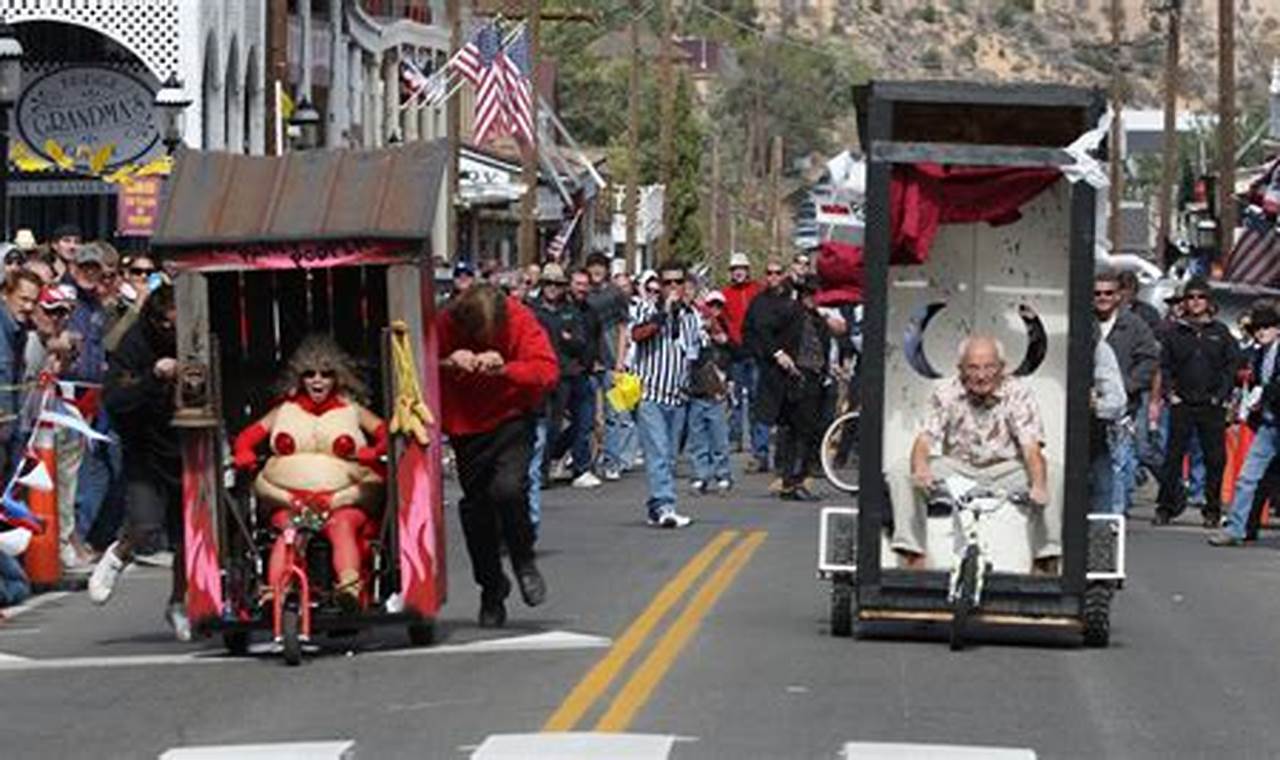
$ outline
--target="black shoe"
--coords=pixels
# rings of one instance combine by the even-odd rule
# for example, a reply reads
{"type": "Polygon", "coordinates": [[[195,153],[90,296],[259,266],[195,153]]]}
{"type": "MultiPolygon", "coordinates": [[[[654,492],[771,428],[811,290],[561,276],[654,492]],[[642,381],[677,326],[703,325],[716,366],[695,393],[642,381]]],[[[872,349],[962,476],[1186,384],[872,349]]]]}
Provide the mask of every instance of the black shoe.
{"type": "Polygon", "coordinates": [[[516,568],[516,575],[521,595],[527,606],[535,607],[545,602],[546,592],[546,584],[534,561],[531,559],[516,568]]]}
{"type": "Polygon", "coordinates": [[[478,618],[478,623],[481,628],[500,628],[504,626],[507,618],[504,602],[500,599],[487,599],[482,596],[481,605],[478,618]]]}
{"type": "Polygon", "coordinates": [[[1202,524],[1204,528],[1215,529],[1220,528],[1222,524],[1222,518],[1220,513],[1204,513],[1202,516],[1202,524]]]}
{"type": "Polygon", "coordinates": [[[507,617],[504,601],[511,591],[511,583],[503,573],[500,577],[500,584],[495,588],[488,588],[482,587],[479,617],[479,625],[483,628],[494,628],[501,627],[505,624],[507,617]]]}
{"type": "Polygon", "coordinates": [[[822,500],[818,496],[814,494],[802,485],[789,488],[784,488],[779,495],[782,500],[800,502],[816,502],[822,500]]]}
{"type": "Polygon", "coordinates": [[[1151,523],[1156,526],[1168,526],[1172,521],[1172,516],[1167,512],[1163,510],[1157,509],[1151,523]]]}

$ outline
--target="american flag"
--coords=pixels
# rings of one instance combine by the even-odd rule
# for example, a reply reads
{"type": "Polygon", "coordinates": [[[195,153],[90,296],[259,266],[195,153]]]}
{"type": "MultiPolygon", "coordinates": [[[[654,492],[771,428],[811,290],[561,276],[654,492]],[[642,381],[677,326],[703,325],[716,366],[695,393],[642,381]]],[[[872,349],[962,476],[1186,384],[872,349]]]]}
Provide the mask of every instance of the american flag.
{"type": "Polygon", "coordinates": [[[471,38],[458,52],[451,61],[450,65],[475,86],[479,86],[482,74],[484,70],[482,48],[497,48],[500,44],[499,32],[493,23],[488,23],[478,29],[471,38]]]}
{"type": "Polygon", "coordinates": [[[509,133],[506,78],[504,68],[498,61],[502,54],[501,39],[495,25],[488,25],[488,33],[483,33],[476,38],[480,56],[481,74],[475,103],[474,140],[475,145],[482,145],[489,140],[509,133]]]}
{"type": "Polygon", "coordinates": [[[401,63],[402,102],[412,102],[430,85],[430,79],[412,60],[404,59],[401,63]]]}
{"type": "Polygon", "coordinates": [[[558,261],[562,258],[572,237],[573,232],[580,217],[583,211],[578,210],[571,220],[562,225],[556,235],[548,245],[546,254],[548,258],[558,261]]]}
{"type": "Polygon", "coordinates": [[[1275,286],[1280,279],[1280,237],[1275,220],[1258,213],[1246,214],[1243,234],[1230,253],[1222,278],[1231,282],[1264,286],[1275,286]]]}
{"type": "Polygon", "coordinates": [[[528,33],[526,28],[520,32],[499,57],[499,63],[503,66],[505,75],[507,109],[511,128],[516,137],[531,145],[535,142],[533,88],[531,77],[528,33]]]}

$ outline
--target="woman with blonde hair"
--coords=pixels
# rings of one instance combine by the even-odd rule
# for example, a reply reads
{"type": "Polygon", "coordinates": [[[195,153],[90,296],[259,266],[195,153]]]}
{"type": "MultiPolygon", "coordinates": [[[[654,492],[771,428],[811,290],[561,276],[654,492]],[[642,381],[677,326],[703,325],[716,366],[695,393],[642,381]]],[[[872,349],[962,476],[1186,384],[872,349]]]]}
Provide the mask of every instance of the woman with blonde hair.
{"type": "MultiPolygon", "coordinates": [[[[387,445],[386,422],[366,408],[367,388],[358,375],[353,361],[328,335],[307,335],[288,362],[278,387],[281,399],[274,408],[239,434],[235,443],[235,466],[248,471],[257,465],[257,446],[267,441],[271,454],[254,482],[255,493],[271,512],[271,524],[282,532],[297,509],[306,508],[327,515],[324,532],[330,541],[339,604],[351,611],[363,606],[361,534],[370,519],[376,519],[384,489],[385,472],[381,460],[387,445]]],[[[284,572],[286,545],[278,538],[269,560],[268,577],[273,589],[284,572]]]]}

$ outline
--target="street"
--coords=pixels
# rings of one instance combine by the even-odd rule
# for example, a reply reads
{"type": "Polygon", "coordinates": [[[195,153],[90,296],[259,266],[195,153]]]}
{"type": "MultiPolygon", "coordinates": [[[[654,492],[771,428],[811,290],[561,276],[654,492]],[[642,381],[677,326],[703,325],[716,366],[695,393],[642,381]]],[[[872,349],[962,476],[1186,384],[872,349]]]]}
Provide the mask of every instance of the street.
{"type": "Polygon", "coordinates": [[[286,668],[276,656],[226,657],[217,640],[177,644],[160,618],[168,582],[164,569],[132,567],[109,607],[94,608],[83,593],[45,595],[0,623],[0,673],[6,758],[153,758],[180,747],[219,747],[206,757],[245,757],[237,745],[318,742],[305,756],[383,758],[567,757],[564,741],[590,742],[593,737],[517,736],[547,730],[620,734],[601,756],[659,758],[838,758],[853,741],[1025,749],[1042,758],[1270,757],[1280,744],[1272,693],[1280,677],[1280,609],[1270,598],[1280,572],[1280,540],[1267,535],[1256,549],[1211,549],[1189,513],[1173,528],[1153,529],[1145,507],[1130,528],[1129,581],[1115,601],[1111,648],[1091,651],[1060,635],[986,637],[964,653],[949,652],[942,629],[889,629],[860,640],[831,638],[827,629],[826,587],[814,575],[818,508],[765,498],[765,476],[744,476],[730,498],[706,496],[684,502],[698,522],[684,531],[658,531],[643,526],[643,476],[637,472],[594,492],[560,488],[545,492],[540,562],[551,589],[547,604],[531,611],[512,596],[506,629],[483,632],[474,625],[479,595],[472,584],[454,509],[450,507],[450,594],[435,647],[411,650],[401,629],[387,629],[350,640],[329,640],[299,668],[286,668]]]}

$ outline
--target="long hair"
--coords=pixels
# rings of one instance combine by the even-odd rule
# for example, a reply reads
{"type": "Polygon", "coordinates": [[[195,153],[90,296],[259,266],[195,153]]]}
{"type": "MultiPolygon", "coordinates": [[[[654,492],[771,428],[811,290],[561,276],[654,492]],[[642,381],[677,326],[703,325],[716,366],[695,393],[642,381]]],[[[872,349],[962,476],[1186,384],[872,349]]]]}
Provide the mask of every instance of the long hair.
{"type": "Polygon", "coordinates": [[[279,396],[286,397],[297,392],[301,385],[302,376],[308,369],[334,373],[335,384],[334,393],[342,395],[357,403],[367,404],[369,391],[365,383],[360,378],[354,361],[329,335],[313,333],[306,336],[288,361],[276,389],[279,396]]]}
{"type": "Polygon", "coordinates": [[[507,319],[506,296],[499,289],[488,283],[475,283],[451,302],[447,308],[456,326],[467,342],[489,347],[493,346],[496,336],[505,329],[507,319]]]}

